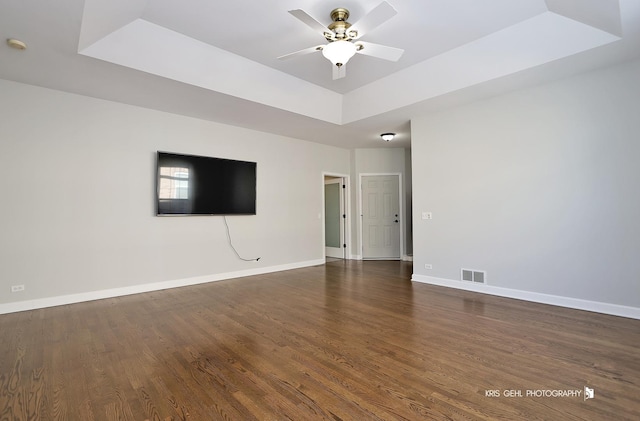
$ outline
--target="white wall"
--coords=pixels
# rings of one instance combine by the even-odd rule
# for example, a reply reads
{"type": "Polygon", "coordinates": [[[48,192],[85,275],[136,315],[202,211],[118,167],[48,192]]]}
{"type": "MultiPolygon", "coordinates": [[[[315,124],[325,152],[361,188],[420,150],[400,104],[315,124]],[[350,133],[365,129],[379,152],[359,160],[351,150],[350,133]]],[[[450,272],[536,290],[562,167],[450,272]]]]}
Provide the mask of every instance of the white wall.
{"type": "Polygon", "coordinates": [[[636,61],[414,119],[412,123],[412,149],[414,222],[414,278],[428,282],[455,280],[448,285],[465,287],[468,283],[458,282],[461,268],[487,270],[488,286],[529,293],[538,298],[568,297],[570,303],[589,302],[631,307],[630,312],[640,316],[640,252],[640,82],[640,62],[636,61]],[[433,221],[421,220],[421,211],[433,211],[433,221]],[[427,263],[434,265],[432,270],[424,269],[427,263]]]}
{"type": "Polygon", "coordinates": [[[317,262],[324,257],[322,233],[322,172],[350,173],[350,151],[342,149],[136,107],[0,80],[0,167],[5,178],[1,184],[2,204],[0,208],[0,304],[108,290],[127,288],[138,285],[196,278],[200,281],[245,271],[267,271],[317,262]],[[259,262],[248,263],[237,259],[228,244],[222,216],[154,217],[155,154],[157,150],[253,161],[257,162],[258,181],[257,216],[233,216],[228,218],[236,248],[246,257],[261,257],[259,262]],[[10,285],[26,285],[24,293],[10,293],[10,285]]]}

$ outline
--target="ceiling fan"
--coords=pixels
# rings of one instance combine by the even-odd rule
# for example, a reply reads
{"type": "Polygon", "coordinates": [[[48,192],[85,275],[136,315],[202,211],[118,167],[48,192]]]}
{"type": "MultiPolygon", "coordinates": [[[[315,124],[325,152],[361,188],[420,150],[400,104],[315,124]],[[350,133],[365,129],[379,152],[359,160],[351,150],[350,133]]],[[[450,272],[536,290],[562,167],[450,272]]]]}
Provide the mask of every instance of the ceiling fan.
{"type": "Polygon", "coordinates": [[[281,60],[321,51],[324,57],[331,61],[333,65],[333,80],[346,77],[346,62],[357,53],[392,61],[398,61],[405,50],[378,44],[360,41],[361,37],[395,15],[397,11],[387,2],[383,1],[360,20],[353,25],[347,21],[350,15],[346,8],[337,8],[331,11],[330,16],[333,22],[327,27],[301,9],[292,10],[288,12],[319,33],[329,42],[325,45],[318,45],[278,57],[281,60]]]}

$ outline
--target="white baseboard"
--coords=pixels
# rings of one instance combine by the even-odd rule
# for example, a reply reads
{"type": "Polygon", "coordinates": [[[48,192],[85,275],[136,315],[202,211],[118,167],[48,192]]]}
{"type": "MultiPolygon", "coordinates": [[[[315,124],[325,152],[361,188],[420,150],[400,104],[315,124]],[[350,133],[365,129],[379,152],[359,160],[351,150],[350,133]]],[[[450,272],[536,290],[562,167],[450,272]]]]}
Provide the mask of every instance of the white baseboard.
{"type": "Polygon", "coordinates": [[[573,298],[506,288],[488,285],[421,275],[413,274],[412,281],[447,287],[492,295],[558,306],[612,315],[636,319],[640,319],[640,308],[573,298]]]}
{"type": "Polygon", "coordinates": [[[324,264],[324,259],[305,261],[282,265],[258,268],[239,271],[160,282],[143,284],[124,287],[52,297],[1,304],[0,305],[0,314],[4,314],[50,307],[103,299],[174,288],[243,277],[276,272],[324,264]]]}
{"type": "Polygon", "coordinates": [[[412,262],[413,260],[413,256],[411,255],[404,255],[401,260],[404,261],[408,261],[412,262]]]}

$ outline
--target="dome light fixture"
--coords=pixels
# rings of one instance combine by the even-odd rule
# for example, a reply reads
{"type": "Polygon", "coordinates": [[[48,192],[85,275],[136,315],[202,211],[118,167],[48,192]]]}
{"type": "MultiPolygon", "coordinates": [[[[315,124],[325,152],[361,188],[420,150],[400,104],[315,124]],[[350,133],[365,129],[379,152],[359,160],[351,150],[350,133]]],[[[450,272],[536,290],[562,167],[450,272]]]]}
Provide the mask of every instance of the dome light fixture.
{"type": "Polygon", "coordinates": [[[395,136],[397,134],[393,133],[384,133],[379,136],[384,140],[388,142],[392,140],[395,136]]]}
{"type": "Polygon", "coordinates": [[[338,41],[331,42],[322,49],[322,54],[335,65],[338,67],[341,67],[347,63],[349,59],[355,55],[357,48],[357,46],[348,41],[340,40],[338,41]]]}

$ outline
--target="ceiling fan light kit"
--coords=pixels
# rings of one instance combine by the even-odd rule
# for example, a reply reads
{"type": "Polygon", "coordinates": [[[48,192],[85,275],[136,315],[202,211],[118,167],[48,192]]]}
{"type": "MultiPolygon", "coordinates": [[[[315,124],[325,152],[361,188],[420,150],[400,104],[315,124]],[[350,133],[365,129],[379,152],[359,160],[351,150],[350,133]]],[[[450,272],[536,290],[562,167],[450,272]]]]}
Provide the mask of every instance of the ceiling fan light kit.
{"type": "Polygon", "coordinates": [[[346,64],[350,58],[354,56],[357,50],[356,45],[350,42],[341,40],[342,41],[335,41],[330,43],[322,49],[322,53],[325,58],[329,59],[332,63],[338,67],[340,67],[346,64]]]}
{"type": "Polygon", "coordinates": [[[290,13],[315,31],[320,32],[329,44],[316,46],[278,57],[280,59],[286,59],[319,51],[335,66],[333,72],[333,79],[339,79],[346,75],[345,66],[349,59],[358,53],[390,61],[398,61],[404,50],[377,44],[356,41],[361,37],[394,16],[397,12],[388,2],[383,1],[360,20],[353,25],[347,21],[350,15],[349,11],[345,8],[337,8],[331,11],[330,16],[333,22],[327,27],[301,9],[289,10],[290,13]]]}

